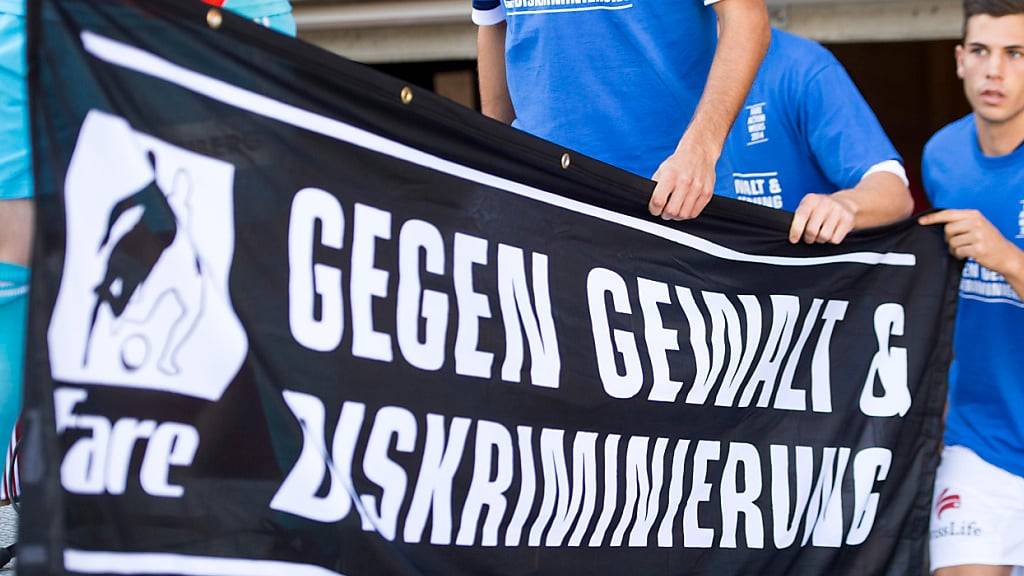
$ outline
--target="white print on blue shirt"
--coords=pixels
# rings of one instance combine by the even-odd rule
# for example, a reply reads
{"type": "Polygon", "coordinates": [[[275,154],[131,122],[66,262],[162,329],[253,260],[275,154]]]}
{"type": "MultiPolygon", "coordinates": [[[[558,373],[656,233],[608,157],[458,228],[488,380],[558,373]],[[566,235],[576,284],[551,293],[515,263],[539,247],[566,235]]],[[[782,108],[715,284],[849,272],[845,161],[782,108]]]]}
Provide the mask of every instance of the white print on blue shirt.
{"type": "Polygon", "coordinates": [[[733,173],[734,190],[736,199],[747,202],[776,209],[781,209],[783,205],[782,188],[778,172],[765,172],[761,173],[733,173]]]}
{"type": "Polygon", "coordinates": [[[513,16],[562,12],[575,12],[599,10],[620,10],[633,8],[634,0],[504,0],[507,16],[513,16]]]}
{"type": "Polygon", "coordinates": [[[1021,210],[1018,216],[1019,231],[1016,237],[1018,239],[1024,239],[1024,200],[1020,201],[1021,206],[1021,210]]]}
{"type": "Polygon", "coordinates": [[[748,113],[746,125],[749,136],[748,146],[764,143],[768,141],[767,132],[767,114],[765,101],[745,106],[748,113]]]}
{"type": "Polygon", "coordinates": [[[969,259],[965,264],[960,285],[960,293],[962,298],[986,302],[1011,304],[1018,307],[1024,308],[1024,303],[1013,288],[1002,275],[982,266],[973,259],[969,259]]]}

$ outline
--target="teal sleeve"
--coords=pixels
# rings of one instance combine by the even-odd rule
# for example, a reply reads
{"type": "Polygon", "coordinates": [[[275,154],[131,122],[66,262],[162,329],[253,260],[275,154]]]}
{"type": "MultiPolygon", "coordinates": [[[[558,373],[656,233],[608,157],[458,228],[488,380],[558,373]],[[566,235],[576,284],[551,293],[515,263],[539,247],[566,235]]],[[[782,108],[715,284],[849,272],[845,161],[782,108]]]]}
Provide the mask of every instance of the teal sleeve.
{"type": "Polygon", "coordinates": [[[23,267],[0,262],[0,445],[4,454],[21,408],[27,314],[29,270],[23,267]]]}

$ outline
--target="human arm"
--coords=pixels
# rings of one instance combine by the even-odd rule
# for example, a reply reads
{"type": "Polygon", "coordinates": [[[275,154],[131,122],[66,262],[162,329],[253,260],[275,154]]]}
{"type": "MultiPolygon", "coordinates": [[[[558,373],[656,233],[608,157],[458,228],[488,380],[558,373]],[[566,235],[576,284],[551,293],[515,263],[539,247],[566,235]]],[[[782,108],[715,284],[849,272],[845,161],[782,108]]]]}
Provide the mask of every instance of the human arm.
{"type": "Polygon", "coordinates": [[[972,258],[982,266],[1002,275],[1012,287],[1018,296],[1024,299],[1024,252],[1001,234],[997,228],[978,210],[944,210],[921,217],[918,221],[923,225],[944,225],[945,236],[951,253],[958,259],[972,258]]]}
{"type": "Polygon", "coordinates": [[[769,22],[764,0],[722,0],[713,5],[719,20],[720,34],[711,69],[694,116],[672,155],[663,162],[653,177],[657,184],[649,203],[650,214],[668,220],[690,219],[697,216],[711,199],[715,183],[715,167],[723,148],[725,140],[751,86],[770,39],[769,22]]]}
{"type": "Polygon", "coordinates": [[[844,68],[830,53],[815,45],[821,52],[825,65],[813,73],[791,98],[798,106],[798,124],[817,165],[838,191],[831,194],[810,194],[804,197],[796,211],[789,238],[791,242],[824,243],[840,244],[850,231],[893,223],[909,216],[913,209],[913,202],[900,156],[892,144],[876,116],[844,68]]]}
{"type": "Polygon", "coordinates": [[[502,21],[492,25],[479,25],[478,30],[477,46],[481,109],[483,114],[510,125],[516,116],[508,89],[504,49],[505,45],[506,23],[502,21]]]}
{"type": "Polygon", "coordinates": [[[789,236],[789,242],[824,243],[840,244],[851,231],[879,226],[895,222],[910,216],[913,209],[913,201],[909,190],[903,179],[892,172],[878,171],[867,175],[853,188],[841,190],[831,194],[808,194],[802,200],[795,213],[789,236]]]}

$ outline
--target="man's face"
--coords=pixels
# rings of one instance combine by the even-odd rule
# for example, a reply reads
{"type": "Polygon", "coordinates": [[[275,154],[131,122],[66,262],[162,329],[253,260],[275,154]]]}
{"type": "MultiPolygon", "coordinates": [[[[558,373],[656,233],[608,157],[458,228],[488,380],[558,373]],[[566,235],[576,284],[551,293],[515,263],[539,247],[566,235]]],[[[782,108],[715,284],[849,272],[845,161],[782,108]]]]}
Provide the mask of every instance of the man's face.
{"type": "Polygon", "coordinates": [[[956,52],[958,76],[963,79],[966,95],[977,116],[991,124],[1004,124],[1015,121],[1024,121],[1024,14],[997,17],[985,15],[972,16],[967,22],[965,39],[962,46],[958,46],[956,52]]]}

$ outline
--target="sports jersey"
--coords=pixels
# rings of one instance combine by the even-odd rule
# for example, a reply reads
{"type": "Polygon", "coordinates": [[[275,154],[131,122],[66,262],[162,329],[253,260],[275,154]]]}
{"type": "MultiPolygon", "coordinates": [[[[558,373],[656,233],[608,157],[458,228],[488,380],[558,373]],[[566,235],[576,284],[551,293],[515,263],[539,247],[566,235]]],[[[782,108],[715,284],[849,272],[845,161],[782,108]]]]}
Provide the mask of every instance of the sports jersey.
{"type": "MultiPolygon", "coordinates": [[[[962,445],[972,450],[985,461],[1024,478],[1024,314],[1024,303],[1002,276],[968,259],[960,285],[960,299],[954,343],[954,364],[950,371],[950,394],[945,441],[947,445],[962,445]]],[[[980,149],[974,117],[972,113],[940,130],[926,146],[923,159],[923,175],[926,192],[935,207],[954,209],[978,209],[1012,243],[1024,250],[1024,146],[1003,157],[986,157],[980,149]]]]}
{"type": "Polygon", "coordinates": [[[906,179],[899,156],[875,116],[843,67],[829,51],[814,41],[773,29],[770,47],[756,77],[744,108],[740,113],[724,148],[733,168],[733,188],[725,195],[765,206],[795,211],[803,197],[810,193],[830,194],[839,190],[855,187],[866,174],[878,170],[891,171],[906,179]]]}
{"type": "Polygon", "coordinates": [[[208,4],[222,7],[250,19],[256,19],[266,17],[270,17],[290,13],[292,10],[289,0],[202,0],[208,4]]]}
{"type": "MultiPolygon", "coordinates": [[[[716,20],[713,10],[705,6],[718,0],[684,0],[673,2],[657,0],[525,0],[473,0],[473,19],[482,26],[507,21],[505,47],[507,83],[517,118],[513,126],[649,179],[677,146],[700,100],[716,48],[716,20]]],[[[720,161],[719,182],[728,185],[729,169],[720,161]]]]}
{"type": "Polygon", "coordinates": [[[30,198],[32,191],[32,179],[30,157],[26,75],[26,42],[24,10],[23,1],[18,7],[17,13],[3,11],[10,3],[5,1],[0,7],[0,200],[30,198]]]}

